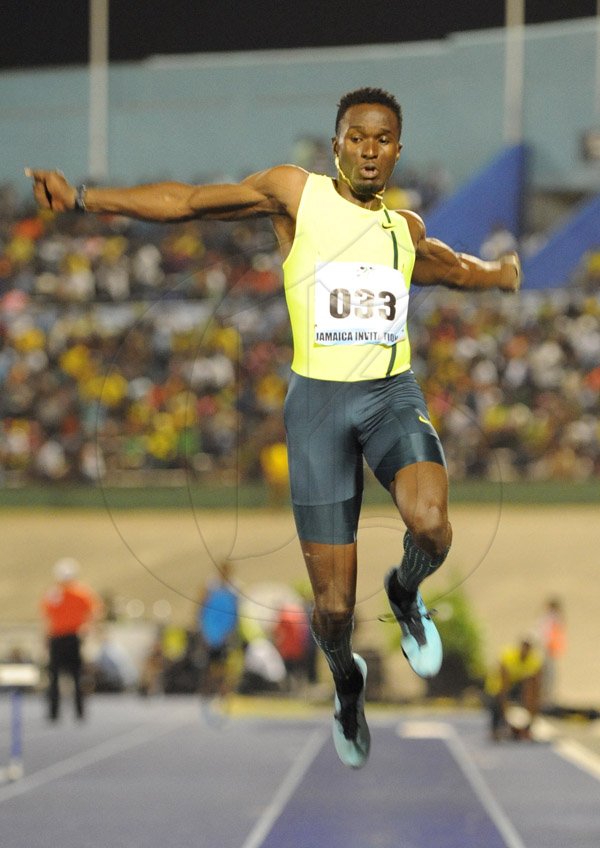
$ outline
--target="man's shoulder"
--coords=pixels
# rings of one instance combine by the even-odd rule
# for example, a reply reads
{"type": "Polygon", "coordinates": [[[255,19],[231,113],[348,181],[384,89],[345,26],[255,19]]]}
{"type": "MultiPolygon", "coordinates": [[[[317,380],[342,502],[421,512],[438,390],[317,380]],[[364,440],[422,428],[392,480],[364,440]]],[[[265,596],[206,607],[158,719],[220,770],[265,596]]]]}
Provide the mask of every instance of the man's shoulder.
{"type": "Polygon", "coordinates": [[[292,164],[278,164],[250,176],[244,181],[258,183],[264,188],[270,188],[272,192],[282,188],[293,188],[302,190],[311,173],[299,166],[292,164]]]}
{"type": "Polygon", "coordinates": [[[243,182],[251,186],[265,197],[275,202],[275,206],[279,213],[283,213],[295,218],[300,200],[310,173],[297,165],[289,164],[280,164],[249,176],[243,182]]]}
{"type": "Polygon", "coordinates": [[[266,171],[279,174],[290,179],[305,179],[312,173],[301,166],[290,163],[281,163],[270,168],[266,171]]]}
{"type": "Polygon", "coordinates": [[[395,213],[403,218],[406,222],[413,241],[415,244],[425,237],[425,225],[423,219],[416,213],[411,210],[403,209],[395,209],[395,213]]]}

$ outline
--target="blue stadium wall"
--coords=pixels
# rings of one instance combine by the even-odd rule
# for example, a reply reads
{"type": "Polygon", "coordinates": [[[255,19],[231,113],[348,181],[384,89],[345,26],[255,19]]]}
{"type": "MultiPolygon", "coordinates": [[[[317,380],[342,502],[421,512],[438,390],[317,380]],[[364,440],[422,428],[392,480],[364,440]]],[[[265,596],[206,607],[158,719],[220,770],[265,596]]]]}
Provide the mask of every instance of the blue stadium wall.
{"type": "Polygon", "coordinates": [[[427,232],[463,252],[479,255],[483,243],[495,227],[507,228],[515,237],[522,234],[522,204],[526,172],[525,166],[527,151],[525,145],[513,145],[503,151],[455,192],[426,215],[427,232]]]}
{"type": "MultiPolygon", "coordinates": [[[[522,209],[526,186],[528,150],[525,145],[514,145],[502,151],[455,192],[443,200],[425,216],[428,233],[464,252],[480,255],[484,241],[496,227],[501,226],[519,238],[522,234],[522,209]]],[[[569,283],[586,253],[600,251],[600,194],[583,202],[572,211],[548,235],[547,240],[535,254],[525,257],[523,264],[523,289],[544,289],[561,287],[569,283]]]]}
{"type": "MultiPolygon", "coordinates": [[[[233,176],[291,159],[297,138],[308,135],[330,137],[336,102],[347,89],[366,84],[386,87],[398,95],[405,112],[403,164],[421,169],[443,161],[457,188],[503,149],[504,35],[500,29],[485,32],[456,35],[443,41],[401,45],[183,57],[160,57],[140,63],[112,65],[109,75],[109,179],[114,182],[130,182],[163,177],[190,179],[216,173],[233,176]]],[[[595,89],[598,25],[594,19],[529,27],[526,34],[524,112],[524,139],[532,152],[528,173],[533,185],[600,191],[600,168],[580,159],[580,135],[600,118],[595,112],[597,97],[595,89]]],[[[0,74],[0,149],[0,178],[28,190],[22,175],[23,165],[59,167],[75,180],[87,176],[89,79],[86,68],[0,74]]]]}

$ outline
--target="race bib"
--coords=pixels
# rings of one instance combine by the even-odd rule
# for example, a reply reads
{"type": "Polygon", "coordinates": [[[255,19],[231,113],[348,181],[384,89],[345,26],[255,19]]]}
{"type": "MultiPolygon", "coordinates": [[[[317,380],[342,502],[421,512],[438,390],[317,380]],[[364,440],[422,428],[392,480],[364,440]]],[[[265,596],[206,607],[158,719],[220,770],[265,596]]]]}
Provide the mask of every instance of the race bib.
{"type": "Polygon", "coordinates": [[[399,271],[383,265],[348,262],[317,264],[315,274],[315,344],[320,345],[354,345],[377,344],[391,346],[406,337],[406,328],[409,294],[403,274],[399,271]]]}

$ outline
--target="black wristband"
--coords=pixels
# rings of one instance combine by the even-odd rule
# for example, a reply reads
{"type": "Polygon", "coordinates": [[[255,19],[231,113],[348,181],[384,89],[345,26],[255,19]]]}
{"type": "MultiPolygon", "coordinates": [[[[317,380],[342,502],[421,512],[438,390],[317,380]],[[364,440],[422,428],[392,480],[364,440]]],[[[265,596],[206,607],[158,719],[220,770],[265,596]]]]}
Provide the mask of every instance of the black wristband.
{"type": "Polygon", "coordinates": [[[76,194],[75,199],[74,210],[80,213],[87,213],[87,208],[85,202],[85,195],[87,191],[87,186],[84,184],[80,184],[76,189],[76,194]]]}

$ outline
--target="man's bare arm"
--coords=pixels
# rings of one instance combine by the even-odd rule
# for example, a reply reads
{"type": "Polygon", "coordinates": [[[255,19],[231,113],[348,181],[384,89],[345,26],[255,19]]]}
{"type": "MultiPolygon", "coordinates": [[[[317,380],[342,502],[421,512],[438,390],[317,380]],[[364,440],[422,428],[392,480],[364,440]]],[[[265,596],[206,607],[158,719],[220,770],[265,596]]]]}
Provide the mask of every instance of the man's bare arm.
{"type": "Polygon", "coordinates": [[[519,291],[521,280],[521,268],[517,253],[508,253],[496,261],[486,261],[471,255],[457,252],[439,240],[426,237],[425,226],[419,216],[409,212],[400,212],[407,221],[416,251],[416,258],[413,274],[413,281],[416,285],[425,286],[437,285],[466,290],[481,290],[497,288],[503,291],[512,292],[519,291]]]}
{"type": "MultiPolygon", "coordinates": [[[[125,188],[91,187],[85,191],[85,209],[90,212],[119,214],[131,217],[162,222],[206,218],[228,220],[275,215],[287,215],[294,217],[307,173],[296,166],[282,165],[254,174],[237,184],[210,184],[197,186],[178,182],[162,182],[125,188]]],[[[40,207],[60,212],[75,209],[77,189],[68,182],[61,172],[27,169],[26,174],[32,178],[34,197],[40,207]]]]}

